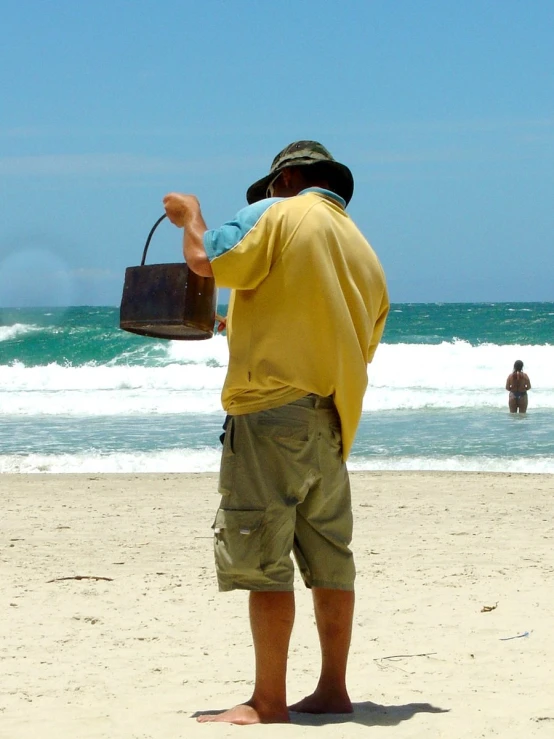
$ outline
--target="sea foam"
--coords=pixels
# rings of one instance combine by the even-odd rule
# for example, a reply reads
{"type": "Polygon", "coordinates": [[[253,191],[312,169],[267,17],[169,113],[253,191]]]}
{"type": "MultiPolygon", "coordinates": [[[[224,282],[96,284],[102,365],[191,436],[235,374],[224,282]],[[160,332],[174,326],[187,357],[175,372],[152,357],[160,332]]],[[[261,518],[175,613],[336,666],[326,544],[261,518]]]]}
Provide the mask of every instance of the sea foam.
{"type": "MultiPolygon", "coordinates": [[[[77,416],[212,413],[220,408],[220,394],[225,378],[228,361],[227,344],[221,336],[212,342],[164,342],[163,357],[157,356],[155,364],[131,365],[117,361],[99,365],[93,362],[78,366],[58,363],[29,367],[20,362],[0,366],[0,405],[4,413],[15,415],[73,415],[77,416]]],[[[436,408],[455,409],[501,408],[506,405],[507,397],[504,384],[516,358],[523,357],[532,381],[531,402],[534,408],[554,408],[554,347],[550,345],[536,346],[500,346],[488,344],[473,346],[464,341],[456,340],[435,345],[415,344],[381,344],[368,371],[369,382],[363,406],[366,411],[436,408]]]]}

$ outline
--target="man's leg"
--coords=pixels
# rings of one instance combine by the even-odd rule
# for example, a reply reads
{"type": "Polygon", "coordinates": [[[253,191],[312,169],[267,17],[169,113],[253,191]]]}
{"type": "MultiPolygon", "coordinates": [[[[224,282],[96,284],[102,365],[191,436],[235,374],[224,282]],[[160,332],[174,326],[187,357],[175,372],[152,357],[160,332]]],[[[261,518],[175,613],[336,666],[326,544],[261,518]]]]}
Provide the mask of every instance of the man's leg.
{"type": "Polygon", "coordinates": [[[286,700],[286,673],[289,644],[294,620],[295,608],[293,592],[251,592],[249,604],[251,629],[254,643],[256,674],[254,691],[251,700],[219,714],[203,715],[197,718],[199,722],[225,722],[237,724],[272,723],[284,723],[290,721],[286,700]]]}
{"type": "Polygon", "coordinates": [[[353,591],[339,590],[313,587],[314,608],[321,649],[322,662],[320,678],[315,692],[290,707],[291,711],[310,713],[351,713],[353,709],[346,687],[346,671],[351,639],[355,597],[353,591]]]}

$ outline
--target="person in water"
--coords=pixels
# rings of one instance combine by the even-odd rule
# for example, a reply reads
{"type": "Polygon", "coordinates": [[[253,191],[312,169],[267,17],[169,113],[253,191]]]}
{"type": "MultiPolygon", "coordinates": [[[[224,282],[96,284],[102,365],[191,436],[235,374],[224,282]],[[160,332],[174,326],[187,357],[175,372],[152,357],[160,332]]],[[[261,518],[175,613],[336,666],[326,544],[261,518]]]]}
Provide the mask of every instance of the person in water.
{"type": "Polygon", "coordinates": [[[517,360],[514,364],[514,371],[508,377],[506,383],[506,390],[509,391],[509,408],[511,413],[525,413],[527,409],[528,401],[527,391],[531,389],[531,383],[528,375],[523,372],[523,361],[517,360]]]}

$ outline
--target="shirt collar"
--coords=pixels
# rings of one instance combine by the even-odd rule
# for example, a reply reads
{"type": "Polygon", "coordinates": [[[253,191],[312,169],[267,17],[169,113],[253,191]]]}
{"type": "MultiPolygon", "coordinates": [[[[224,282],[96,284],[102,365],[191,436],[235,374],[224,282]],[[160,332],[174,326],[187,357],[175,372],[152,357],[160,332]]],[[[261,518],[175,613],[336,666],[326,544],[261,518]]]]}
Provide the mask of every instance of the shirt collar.
{"type": "Polygon", "coordinates": [[[323,188],[317,187],[309,187],[302,190],[299,194],[300,195],[310,192],[315,192],[324,196],[334,201],[339,204],[342,208],[346,208],[346,201],[342,197],[335,193],[329,190],[323,188]]]}

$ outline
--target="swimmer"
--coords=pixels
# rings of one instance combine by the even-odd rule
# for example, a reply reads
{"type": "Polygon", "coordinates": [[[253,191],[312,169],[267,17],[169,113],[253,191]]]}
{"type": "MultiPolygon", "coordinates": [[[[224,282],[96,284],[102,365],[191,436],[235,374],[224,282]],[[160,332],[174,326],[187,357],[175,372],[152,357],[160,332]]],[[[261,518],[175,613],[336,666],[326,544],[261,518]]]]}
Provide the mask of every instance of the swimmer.
{"type": "Polygon", "coordinates": [[[506,383],[506,390],[509,391],[509,405],[510,413],[526,413],[528,402],[528,398],[527,391],[531,389],[531,383],[528,375],[523,372],[523,361],[517,360],[514,364],[514,371],[508,377],[506,383]]]}

